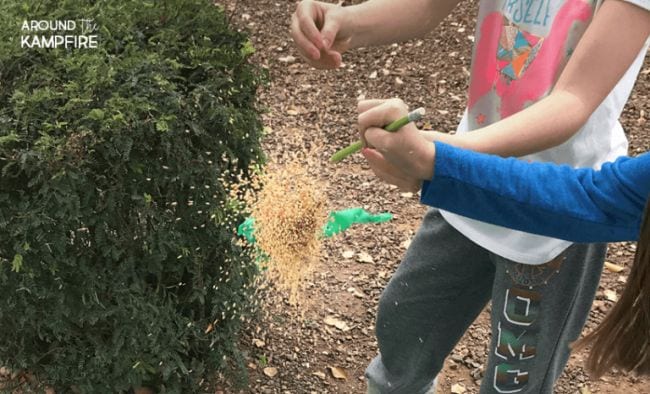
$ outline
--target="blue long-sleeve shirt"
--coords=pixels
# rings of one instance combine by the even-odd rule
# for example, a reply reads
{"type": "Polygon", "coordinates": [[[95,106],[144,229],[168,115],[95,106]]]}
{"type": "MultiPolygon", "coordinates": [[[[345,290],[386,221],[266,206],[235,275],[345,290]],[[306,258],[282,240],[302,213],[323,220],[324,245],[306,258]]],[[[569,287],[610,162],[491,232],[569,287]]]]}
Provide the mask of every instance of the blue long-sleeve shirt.
{"type": "Polygon", "coordinates": [[[650,193],[650,151],[635,158],[621,157],[612,163],[606,163],[598,170],[588,168],[574,169],[568,166],[549,163],[529,163],[513,158],[507,158],[473,152],[436,142],[435,174],[432,180],[423,183],[420,202],[475,219],[531,233],[578,242],[611,242],[638,239],[643,209],[650,193]]]}

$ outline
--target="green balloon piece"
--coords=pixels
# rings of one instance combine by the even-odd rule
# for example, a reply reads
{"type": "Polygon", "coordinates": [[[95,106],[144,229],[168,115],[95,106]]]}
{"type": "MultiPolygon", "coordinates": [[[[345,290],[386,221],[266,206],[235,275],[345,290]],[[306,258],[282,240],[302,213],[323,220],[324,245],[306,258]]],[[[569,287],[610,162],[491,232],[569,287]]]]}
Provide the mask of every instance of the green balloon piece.
{"type": "Polygon", "coordinates": [[[380,223],[388,221],[392,219],[392,215],[388,213],[372,214],[361,208],[352,208],[343,210],[331,212],[327,223],[323,228],[323,235],[326,237],[331,237],[346,230],[355,224],[380,223]]]}
{"type": "Polygon", "coordinates": [[[245,221],[238,226],[237,234],[245,238],[249,244],[255,244],[254,229],[254,218],[248,217],[245,221]]]}
{"type": "MultiPolygon", "coordinates": [[[[382,223],[391,220],[393,216],[389,213],[372,214],[361,208],[352,208],[330,212],[327,223],[322,227],[322,233],[325,238],[329,238],[346,230],[355,224],[378,223],[382,223]]],[[[238,235],[242,236],[251,244],[255,244],[254,229],[254,218],[248,217],[245,221],[238,226],[238,235]]]]}

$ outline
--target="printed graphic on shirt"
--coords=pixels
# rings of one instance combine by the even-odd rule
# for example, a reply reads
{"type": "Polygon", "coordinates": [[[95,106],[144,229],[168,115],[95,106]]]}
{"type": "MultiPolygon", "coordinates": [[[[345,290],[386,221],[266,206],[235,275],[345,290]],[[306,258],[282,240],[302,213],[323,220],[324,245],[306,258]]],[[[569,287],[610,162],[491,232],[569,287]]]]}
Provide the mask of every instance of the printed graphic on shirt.
{"type": "Polygon", "coordinates": [[[594,7],[592,3],[584,0],[503,0],[495,5],[492,10],[479,16],[477,35],[472,67],[468,105],[470,130],[479,128],[507,117],[538,101],[549,93],[587,25],[592,18],[594,7]]]}
{"type": "Polygon", "coordinates": [[[504,0],[502,6],[501,11],[504,16],[515,24],[526,26],[526,30],[531,33],[540,36],[547,36],[560,7],[562,6],[563,1],[549,0],[504,0]]]}
{"type": "Polygon", "coordinates": [[[508,22],[508,24],[503,26],[499,42],[497,56],[497,63],[500,74],[508,81],[516,80],[523,76],[524,72],[535,58],[543,42],[544,39],[525,32],[515,25],[508,22]]]}

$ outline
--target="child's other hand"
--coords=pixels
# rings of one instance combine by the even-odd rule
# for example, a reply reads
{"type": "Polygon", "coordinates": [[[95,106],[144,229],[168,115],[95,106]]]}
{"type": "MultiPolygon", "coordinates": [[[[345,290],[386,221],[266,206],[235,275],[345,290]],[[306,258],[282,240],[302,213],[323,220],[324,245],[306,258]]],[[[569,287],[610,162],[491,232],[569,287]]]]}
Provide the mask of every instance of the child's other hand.
{"type": "Polygon", "coordinates": [[[359,102],[358,107],[359,116],[358,123],[361,137],[368,147],[362,152],[368,161],[375,174],[383,180],[404,189],[411,191],[419,189],[421,182],[432,178],[435,155],[435,145],[424,138],[413,122],[406,125],[396,132],[387,132],[382,127],[408,114],[408,108],[402,100],[396,99],[388,100],[366,100],[359,102]]]}
{"type": "Polygon", "coordinates": [[[298,5],[296,10],[292,16],[291,27],[291,35],[300,53],[309,64],[319,69],[338,68],[342,62],[342,53],[350,47],[351,34],[344,32],[345,17],[347,12],[345,8],[334,4],[307,0],[303,0],[298,5]]]}

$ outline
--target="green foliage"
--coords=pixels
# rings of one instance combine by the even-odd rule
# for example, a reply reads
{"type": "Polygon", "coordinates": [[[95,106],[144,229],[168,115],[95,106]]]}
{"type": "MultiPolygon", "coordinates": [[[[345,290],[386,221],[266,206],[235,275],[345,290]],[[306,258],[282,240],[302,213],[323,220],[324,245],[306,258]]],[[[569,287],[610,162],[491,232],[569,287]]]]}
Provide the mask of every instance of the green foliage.
{"type": "Polygon", "coordinates": [[[234,226],[244,219],[241,212],[223,204],[228,194],[218,179],[233,171],[234,164],[245,169],[260,158],[259,140],[262,130],[255,104],[255,91],[265,77],[247,58],[254,50],[244,34],[232,31],[221,9],[209,0],[103,0],[27,0],[0,2],[0,124],[0,360],[0,365],[31,371],[43,381],[66,393],[74,385],[83,393],[116,392],[147,384],[165,392],[197,392],[198,382],[231,364],[238,356],[234,340],[242,319],[251,304],[252,284],[258,271],[247,252],[234,241],[234,226]],[[77,20],[91,17],[98,28],[99,49],[54,49],[20,48],[21,34],[52,34],[48,32],[23,32],[20,25],[26,20],[77,20]]]}

